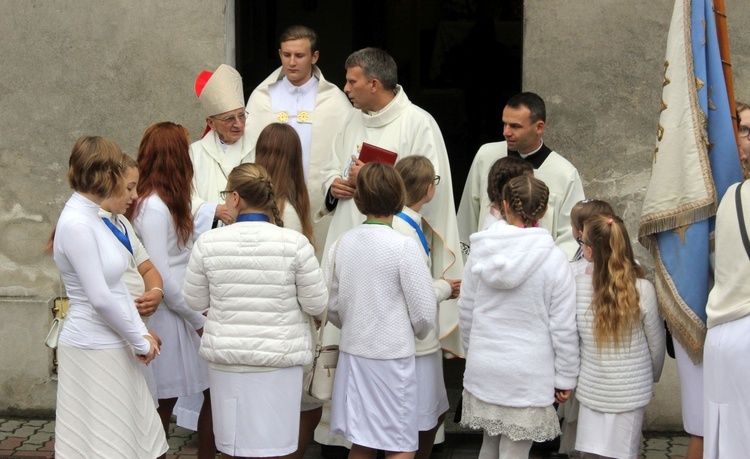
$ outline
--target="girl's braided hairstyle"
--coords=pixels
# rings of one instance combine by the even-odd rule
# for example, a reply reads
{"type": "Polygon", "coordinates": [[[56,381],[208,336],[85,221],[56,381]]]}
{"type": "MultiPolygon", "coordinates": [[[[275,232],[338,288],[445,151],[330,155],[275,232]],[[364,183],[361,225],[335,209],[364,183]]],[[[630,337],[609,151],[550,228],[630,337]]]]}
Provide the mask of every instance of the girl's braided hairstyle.
{"type": "Polygon", "coordinates": [[[283,227],[283,221],[281,218],[279,209],[276,202],[274,189],[268,173],[264,167],[253,163],[244,163],[234,168],[228,177],[228,182],[227,189],[236,191],[245,203],[249,206],[263,211],[270,214],[273,223],[280,227],[283,227]]]}
{"type": "Polygon", "coordinates": [[[547,208],[549,194],[549,190],[545,183],[538,179],[531,176],[524,175],[511,179],[503,189],[502,197],[507,203],[510,211],[517,217],[521,219],[525,227],[534,227],[544,214],[547,208]]]}

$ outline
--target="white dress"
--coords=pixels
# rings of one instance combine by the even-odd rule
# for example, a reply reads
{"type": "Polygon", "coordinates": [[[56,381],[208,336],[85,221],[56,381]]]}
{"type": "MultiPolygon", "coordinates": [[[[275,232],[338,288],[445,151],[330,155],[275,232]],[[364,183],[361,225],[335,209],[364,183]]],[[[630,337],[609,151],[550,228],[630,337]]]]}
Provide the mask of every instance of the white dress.
{"type": "Polygon", "coordinates": [[[55,435],[55,458],[95,457],[151,459],[167,451],[168,447],[159,418],[134,352],[147,353],[150,347],[144,336],[147,332],[122,279],[130,254],[98,216],[99,205],[76,193],[68,201],[58,221],[54,245],[54,257],[70,299],[70,311],[60,336],[58,351],[59,367],[55,435]]]}
{"type": "Polygon", "coordinates": [[[206,319],[201,313],[191,310],[185,303],[182,293],[182,287],[193,241],[188,241],[187,248],[178,243],[175,228],[168,208],[157,194],[153,194],[145,199],[133,223],[153,263],[163,278],[165,297],[156,312],[150,317],[149,326],[162,338],[161,356],[152,363],[159,399],[167,399],[200,393],[208,388],[208,376],[206,363],[198,355],[200,338],[195,330],[202,327],[206,319]]]}
{"type": "MultiPolygon", "coordinates": [[[[103,209],[99,209],[99,216],[104,219],[108,219],[112,222],[114,226],[125,234],[130,242],[133,251],[129,258],[128,268],[123,276],[123,279],[132,298],[135,299],[141,297],[145,292],[145,285],[144,280],[138,270],[138,266],[149,260],[148,254],[140,241],[136,235],[135,231],[128,219],[122,215],[118,215],[103,209]]],[[[140,365],[140,369],[143,374],[154,402],[158,404],[156,383],[151,365],[140,365]]],[[[147,326],[148,324],[148,317],[140,317],[147,326]]]]}

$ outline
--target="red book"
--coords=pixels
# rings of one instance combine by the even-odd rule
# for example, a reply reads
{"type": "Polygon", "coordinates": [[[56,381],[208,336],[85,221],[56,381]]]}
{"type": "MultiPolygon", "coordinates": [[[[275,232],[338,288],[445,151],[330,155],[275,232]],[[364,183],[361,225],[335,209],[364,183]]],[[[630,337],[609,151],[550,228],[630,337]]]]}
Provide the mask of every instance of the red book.
{"type": "Polygon", "coordinates": [[[374,162],[379,162],[388,164],[394,166],[398,156],[397,153],[391,151],[374,145],[363,142],[360,151],[359,160],[365,163],[374,162]]]}

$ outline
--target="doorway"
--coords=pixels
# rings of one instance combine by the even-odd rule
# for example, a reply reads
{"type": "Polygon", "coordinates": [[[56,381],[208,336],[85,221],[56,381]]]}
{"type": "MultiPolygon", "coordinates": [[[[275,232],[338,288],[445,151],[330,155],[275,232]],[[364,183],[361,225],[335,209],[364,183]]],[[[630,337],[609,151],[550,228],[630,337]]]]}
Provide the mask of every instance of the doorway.
{"type": "Polygon", "coordinates": [[[318,64],[326,79],[343,89],[345,72],[342,64],[352,51],[369,46],[379,47],[389,52],[397,62],[399,82],[413,102],[433,115],[442,131],[450,159],[455,201],[457,206],[476,150],[484,143],[502,140],[501,112],[506,100],[521,91],[523,19],[523,0],[374,0],[370,2],[353,2],[341,0],[240,0],[235,2],[236,67],[244,79],[245,101],[256,86],[280,65],[278,55],[278,36],[288,25],[303,24],[314,29],[319,35],[320,57],[318,64]]]}

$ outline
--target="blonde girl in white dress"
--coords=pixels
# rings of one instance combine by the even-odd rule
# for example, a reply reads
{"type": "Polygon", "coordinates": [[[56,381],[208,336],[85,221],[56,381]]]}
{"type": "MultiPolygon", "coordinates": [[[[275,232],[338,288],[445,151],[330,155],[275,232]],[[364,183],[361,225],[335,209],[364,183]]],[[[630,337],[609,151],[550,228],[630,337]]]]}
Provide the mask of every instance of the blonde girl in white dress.
{"type": "Polygon", "coordinates": [[[575,449],[593,458],[637,459],[641,440],[641,430],[645,408],[653,396],[653,384],[659,380],[665,356],[665,328],[659,315],[656,294],[653,285],[643,277],[643,270],[635,261],[627,231],[622,220],[617,216],[601,214],[586,219],[583,228],[582,245],[584,258],[593,264],[593,272],[579,275],[576,279],[577,301],[577,321],[581,344],[581,368],[575,396],[580,403],[575,449]]]}

